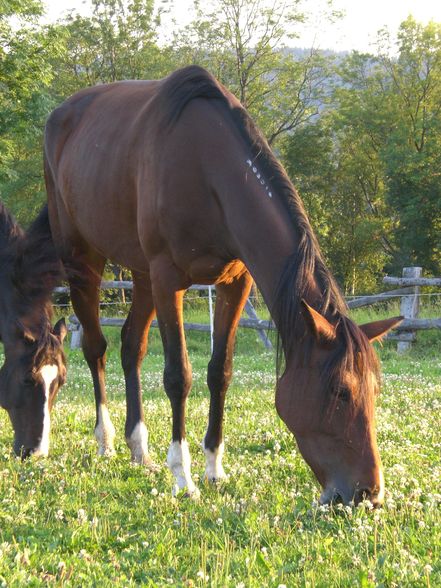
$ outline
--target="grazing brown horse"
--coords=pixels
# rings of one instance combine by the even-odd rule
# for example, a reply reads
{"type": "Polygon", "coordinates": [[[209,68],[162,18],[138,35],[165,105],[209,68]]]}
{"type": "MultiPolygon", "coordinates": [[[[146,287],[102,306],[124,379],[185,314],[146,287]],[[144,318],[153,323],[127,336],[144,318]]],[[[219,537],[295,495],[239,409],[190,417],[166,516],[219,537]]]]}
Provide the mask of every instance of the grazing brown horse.
{"type": "Polygon", "coordinates": [[[67,331],[63,318],[51,328],[51,292],[61,275],[61,266],[52,242],[47,210],[46,206],[25,234],[0,202],[0,340],[4,345],[5,360],[0,372],[0,405],[7,410],[14,429],[14,452],[24,458],[31,454],[47,455],[49,446],[50,412],[56,395],[65,380],[65,360],[62,348],[62,343],[67,331]]]}
{"type": "Polygon", "coordinates": [[[79,91],[51,114],[47,124],[45,143],[45,168],[52,233],[65,266],[76,268],[71,283],[72,303],[84,330],[83,349],[93,377],[97,410],[96,433],[100,453],[112,453],[114,430],[107,413],[104,377],[106,343],[100,328],[98,312],[100,278],[107,258],[132,270],[134,286],[132,306],[122,332],[122,363],[126,380],[127,410],[125,433],[134,461],[148,464],[147,430],[144,424],[139,375],[152,317],[157,314],[165,355],[164,386],[173,410],[172,440],[167,459],[178,489],[197,494],[191,475],[189,451],[185,436],[185,410],[192,377],[183,328],[182,305],[184,293],[192,283],[215,284],[217,292],[213,354],[208,366],[208,386],[211,396],[208,426],[203,445],[206,456],[206,476],[213,481],[224,477],[222,429],[225,394],[231,378],[233,345],[240,316],[254,278],[265,299],[278,330],[285,367],[277,385],[276,404],[278,412],[296,438],[301,452],[323,487],[322,502],[369,499],[374,504],[382,503],[383,479],[374,426],[374,398],[378,389],[378,364],[370,343],[398,322],[398,318],[357,327],[346,315],[347,309],[323,259],[300,200],[287,175],[237,99],[203,69],[192,65],[158,81],[126,81],[79,91]]]}

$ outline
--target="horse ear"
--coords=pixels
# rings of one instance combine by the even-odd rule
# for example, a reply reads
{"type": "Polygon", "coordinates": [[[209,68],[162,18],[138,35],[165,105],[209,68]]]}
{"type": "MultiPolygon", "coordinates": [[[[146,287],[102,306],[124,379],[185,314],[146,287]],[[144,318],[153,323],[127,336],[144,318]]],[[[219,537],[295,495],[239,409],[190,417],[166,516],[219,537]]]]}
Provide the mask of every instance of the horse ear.
{"type": "Polygon", "coordinates": [[[68,332],[67,326],[64,318],[61,318],[55,325],[53,329],[53,334],[59,339],[61,344],[62,344],[68,332]]]}
{"type": "Polygon", "coordinates": [[[358,326],[364,333],[366,335],[370,342],[381,341],[384,336],[392,329],[402,322],[404,318],[403,316],[389,318],[360,325],[358,326]]]}
{"type": "Polygon", "coordinates": [[[28,343],[35,343],[37,337],[32,330],[32,329],[27,323],[26,319],[21,319],[16,321],[16,326],[18,330],[19,335],[28,343]]]}
{"type": "Polygon", "coordinates": [[[23,335],[26,342],[31,343],[35,343],[36,339],[36,338],[33,334],[29,329],[24,329],[23,331],[23,335]]]}
{"type": "Polygon", "coordinates": [[[0,200],[0,250],[8,246],[12,242],[16,239],[21,238],[23,234],[22,230],[20,228],[17,224],[12,216],[8,211],[2,202],[0,200]]]}
{"type": "Polygon", "coordinates": [[[333,342],[336,338],[336,329],[325,317],[308,305],[306,301],[303,299],[301,300],[302,314],[308,328],[315,338],[320,343],[328,343],[333,342]]]}

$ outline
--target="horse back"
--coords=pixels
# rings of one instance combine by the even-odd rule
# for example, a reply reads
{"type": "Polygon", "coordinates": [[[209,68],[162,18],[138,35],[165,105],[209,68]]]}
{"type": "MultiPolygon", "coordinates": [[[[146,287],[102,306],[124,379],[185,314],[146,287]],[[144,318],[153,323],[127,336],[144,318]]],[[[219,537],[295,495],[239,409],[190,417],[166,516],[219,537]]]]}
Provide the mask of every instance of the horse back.
{"type": "MultiPolygon", "coordinates": [[[[214,106],[215,102],[191,94],[194,80],[181,79],[179,85],[168,88],[172,76],[156,82],[123,82],[87,89],[73,96],[53,113],[47,123],[45,147],[49,206],[53,223],[63,225],[59,232],[65,240],[68,233],[115,262],[142,272],[153,257],[164,251],[193,281],[213,281],[236,256],[218,199],[214,195],[213,182],[225,183],[244,156],[235,156],[235,144],[223,111],[214,106]],[[216,268],[205,271],[204,266],[216,268]]],[[[217,99],[219,90],[216,86],[212,96],[217,99]]]]}

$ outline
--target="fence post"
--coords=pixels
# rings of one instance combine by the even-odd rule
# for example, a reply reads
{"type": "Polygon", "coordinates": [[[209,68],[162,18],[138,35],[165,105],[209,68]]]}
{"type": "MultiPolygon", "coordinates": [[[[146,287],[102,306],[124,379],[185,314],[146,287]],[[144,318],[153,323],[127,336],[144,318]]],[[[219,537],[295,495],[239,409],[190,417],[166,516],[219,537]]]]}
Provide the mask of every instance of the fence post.
{"type": "Polygon", "coordinates": [[[79,324],[77,329],[72,331],[71,340],[71,349],[81,349],[82,345],[83,329],[81,325],[82,324],[79,324]]]}
{"type": "MultiPolygon", "coordinates": [[[[420,288],[416,285],[413,289],[413,293],[406,295],[401,298],[400,311],[401,315],[408,319],[418,318],[419,309],[419,296],[420,288]]],[[[402,274],[402,278],[420,278],[422,273],[422,267],[404,267],[402,274]]],[[[410,341],[399,341],[397,345],[397,353],[403,353],[407,351],[411,348],[412,342],[410,341]]],[[[412,340],[415,336],[415,332],[411,332],[413,336],[412,340]]]]}

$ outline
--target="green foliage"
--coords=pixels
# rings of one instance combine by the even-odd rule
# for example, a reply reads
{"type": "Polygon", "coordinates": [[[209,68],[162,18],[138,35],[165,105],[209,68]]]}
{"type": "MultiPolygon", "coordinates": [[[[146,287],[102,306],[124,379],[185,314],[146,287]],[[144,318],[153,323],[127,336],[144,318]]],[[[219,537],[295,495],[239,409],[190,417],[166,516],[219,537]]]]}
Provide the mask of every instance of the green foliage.
{"type": "Polygon", "coordinates": [[[289,4],[264,0],[223,0],[205,3],[195,1],[195,20],[185,28],[175,27],[172,43],[160,44],[161,17],[167,3],[158,4],[151,0],[93,0],[93,13],[85,18],[72,11],[64,20],[46,27],[37,22],[44,8],[39,0],[3,0],[0,4],[0,183],[1,197],[24,225],[29,222],[45,198],[41,159],[44,120],[55,105],[82,87],[129,78],[156,79],[183,65],[197,63],[206,67],[241,99],[276,150],[299,189],[326,256],[346,293],[376,290],[383,270],[397,272],[405,265],[418,264],[435,275],[441,271],[441,30],[441,24],[430,23],[424,27],[410,18],[401,25],[395,46],[387,32],[380,34],[376,55],[353,53],[345,56],[327,54],[314,50],[292,50],[298,29],[308,17],[299,1],[289,4]]]}
{"type": "Polygon", "coordinates": [[[37,2],[5,3],[0,14],[0,182],[2,198],[25,225],[35,216],[40,202],[44,199],[41,172],[41,141],[45,117],[55,104],[50,95],[50,87],[53,77],[53,72],[49,64],[49,55],[57,50],[56,43],[40,29],[27,23],[26,19],[41,12],[41,3],[37,2]],[[12,27],[9,17],[14,16],[21,19],[21,28],[12,27]]]}
{"type": "Polygon", "coordinates": [[[391,100],[395,107],[395,125],[384,148],[384,156],[388,181],[388,201],[398,212],[396,238],[401,258],[407,264],[421,265],[434,273],[441,272],[441,189],[439,180],[441,175],[441,24],[430,23],[424,27],[410,17],[400,27],[398,35],[399,58],[395,60],[383,56],[382,64],[391,77],[390,86],[391,100]]]}
{"type": "Polygon", "coordinates": [[[295,53],[285,46],[295,38],[295,30],[306,16],[300,11],[299,2],[291,3],[288,10],[285,2],[230,0],[222,0],[202,4],[195,2],[197,19],[185,29],[177,32],[174,41],[178,66],[196,63],[207,68],[238,97],[243,105],[247,108],[272,144],[283,135],[292,131],[318,113],[318,104],[324,99],[323,82],[327,72],[327,60],[316,50],[295,53]]]}
{"type": "Polygon", "coordinates": [[[91,17],[83,17],[73,13],[66,20],[55,27],[64,40],[64,52],[62,56],[51,63],[58,73],[55,88],[61,99],[86,86],[126,79],[154,79],[167,73],[167,67],[164,63],[164,58],[157,44],[157,30],[159,23],[159,15],[155,13],[153,0],[135,0],[130,2],[122,0],[93,0],[93,13],[91,17]]]}

